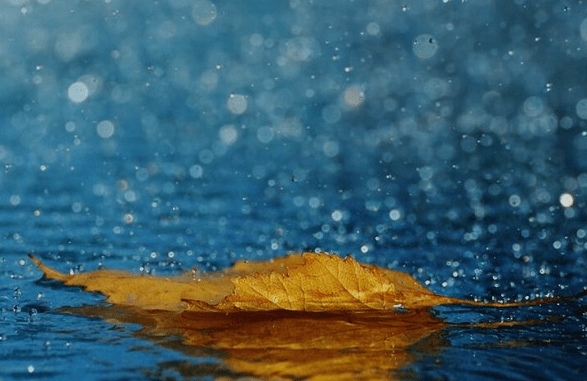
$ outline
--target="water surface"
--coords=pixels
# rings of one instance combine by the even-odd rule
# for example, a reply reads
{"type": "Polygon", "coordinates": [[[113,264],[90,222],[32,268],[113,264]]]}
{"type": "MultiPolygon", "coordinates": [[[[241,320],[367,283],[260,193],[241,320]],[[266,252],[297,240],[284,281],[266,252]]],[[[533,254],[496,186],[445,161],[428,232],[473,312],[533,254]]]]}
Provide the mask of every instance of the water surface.
{"type": "MultiPolygon", "coordinates": [[[[62,271],[83,271],[106,267],[160,275],[175,274],[196,266],[204,270],[224,269],[238,259],[269,259],[292,251],[321,250],[353,255],[361,261],[406,271],[438,294],[499,302],[579,294],[585,285],[587,159],[586,19],[579,3],[564,1],[357,1],[334,4],[306,1],[244,3],[200,0],[138,1],[42,1],[10,0],[0,4],[0,278],[0,379],[213,379],[245,377],[227,368],[225,354],[161,342],[139,335],[141,326],[58,312],[59,307],[104,306],[104,297],[44,280],[27,258],[28,251],[62,271]]],[[[410,361],[391,377],[403,379],[490,380],[583,380],[586,370],[585,299],[551,305],[503,310],[442,307],[432,312],[452,325],[408,348],[410,361]],[[455,324],[535,319],[546,323],[489,329],[455,324]]]]}

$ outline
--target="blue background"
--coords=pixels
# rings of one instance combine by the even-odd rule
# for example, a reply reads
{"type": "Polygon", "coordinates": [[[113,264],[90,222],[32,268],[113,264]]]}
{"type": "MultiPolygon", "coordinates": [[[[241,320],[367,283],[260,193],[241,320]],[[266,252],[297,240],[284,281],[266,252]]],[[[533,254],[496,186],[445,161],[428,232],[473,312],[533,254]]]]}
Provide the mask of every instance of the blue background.
{"type": "MultiPolygon", "coordinates": [[[[29,251],[64,272],[109,267],[160,275],[173,274],[196,266],[209,271],[227,267],[240,258],[267,259],[293,251],[320,250],[353,255],[361,261],[407,271],[432,290],[445,295],[486,300],[509,300],[581,293],[585,284],[587,236],[587,14],[581,1],[468,0],[375,1],[230,1],[182,0],[140,1],[8,0],[0,5],[0,379],[131,379],[152,377],[168,362],[222,364],[220,359],[191,357],[132,336],[137,327],[49,312],[58,307],[102,303],[103,297],[44,281],[25,256],[29,251]]],[[[405,379],[538,379],[582,380],[586,371],[585,306],[580,300],[544,308],[485,312],[445,308],[435,312],[452,322],[564,316],[561,322],[492,332],[454,327],[445,334],[448,345],[441,353],[425,356],[402,373],[405,379]],[[517,348],[501,348],[500,342],[524,343],[517,348]]]]}

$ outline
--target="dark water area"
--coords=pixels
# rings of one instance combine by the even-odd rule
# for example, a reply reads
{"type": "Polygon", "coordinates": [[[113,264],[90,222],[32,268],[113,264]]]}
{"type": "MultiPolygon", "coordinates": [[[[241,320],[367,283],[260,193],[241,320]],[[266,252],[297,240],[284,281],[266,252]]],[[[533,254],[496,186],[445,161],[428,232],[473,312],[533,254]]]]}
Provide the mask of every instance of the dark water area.
{"type": "MultiPolygon", "coordinates": [[[[44,279],[26,256],[29,252],[63,272],[112,268],[159,275],[177,274],[196,266],[205,271],[223,269],[240,259],[269,259],[292,252],[321,251],[352,255],[359,261],[408,272],[435,293],[467,299],[509,301],[581,294],[586,284],[587,216],[587,17],[584,1],[523,1],[449,0],[328,2],[300,0],[279,3],[194,0],[133,1],[7,0],[0,7],[0,380],[207,379],[243,379],[252,375],[231,372],[226,353],[184,346],[172,338],[165,343],[140,334],[141,325],[61,312],[63,307],[105,306],[104,297],[44,279]]],[[[450,324],[408,348],[407,362],[388,378],[406,380],[584,380],[587,369],[586,309],[584,297],[548,305],[509,309],[438,307],[432,313],[450,324]],[[474,323],[534,320],[542,323],[486,328],[474,323]]]]}

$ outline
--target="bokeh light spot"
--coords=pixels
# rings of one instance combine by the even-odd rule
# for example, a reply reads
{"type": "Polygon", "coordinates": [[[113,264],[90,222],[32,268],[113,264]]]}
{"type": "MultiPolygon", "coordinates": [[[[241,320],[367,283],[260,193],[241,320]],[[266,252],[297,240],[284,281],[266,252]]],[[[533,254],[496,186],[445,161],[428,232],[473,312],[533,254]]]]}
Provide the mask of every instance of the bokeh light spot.
{"type": "Polygon", "coordinates": [[[582,98],[584,99],[579,100],[576,105],[576,110],[577,116],[582,119],[587,120],[587,98],[582,98]]]}
{"type": "Polygon", "coordinates": [[[72,102],[77,103],[82,103],[88,98],[89,94],[89,90],[86,84],[82,82],[75,82],[69,86],[68,91],[68,97],[72,102]]]}
{"type": "Polygon", "coordinates": [[[563,207],[568,208],[574,205],[574,198],[572,194],[568,193],[564,193],[560,195],[559,200],[560,203],[563,207]]]}
{"type": "Polygon", "coordinates": [[[347,107],[352,109],[360,107],[363,104],[365,96],[364,92],[361,86],[353,85],[349,87],[344,91],[343,98],[344,102],[347,107]]]}
{"type": "Polygon", "coordinates": [[[247,100],[245,96],[241,94],[230,94],[227,101],[227,106],[230,112],[236,115],[242,114],[246,111],[248,104],[247,100]]]}
{"type": "Polygon", "coordinates": [[[114,124],[110,121],[109,120],[106,120],[99,122],[96,128],[98,134],[101,138],[106,139],[110,138],[114,135],[115,128],[114,124]]]}
{"type": "Polygon", "coordinates": [[[414,53],[418,58],[423,59],[428,59],[433,57],[437,53],[439,46],[434,37],[428,34],[423,34],[418,36],[417,36],[413,43],[412,48],[414,53]]]}
{"type": "Polygon", "coordinates": [[[192,16],[195,22],[199,25],[206,26],[212,23],[217,17],[218,13],[215,4],[207,0],[196,0],[192,7],[192,16]]]}

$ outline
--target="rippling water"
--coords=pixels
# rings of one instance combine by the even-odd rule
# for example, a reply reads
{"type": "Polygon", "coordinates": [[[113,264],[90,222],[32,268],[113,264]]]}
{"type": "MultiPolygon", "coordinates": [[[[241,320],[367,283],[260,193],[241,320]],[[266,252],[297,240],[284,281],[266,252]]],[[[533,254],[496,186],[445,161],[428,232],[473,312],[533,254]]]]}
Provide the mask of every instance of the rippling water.
{"type": "MultiPolygon", "coordinates": [[[[234,379],[248,375],[230,371],[225,353],[185,346],[173,338],[163,341],[140,335],[140,325],[62,313],[61,307],[104,306],[103,297],[44,280],[25,255],[30,252],[62,271],[82,271],[105,267],[162,275],[197,267],[212,271],[229,266],[238,258],[267,259],[292,251],[321,250],[353,255],[361,261],[407,271],[435,292],[456,297],[506,301],[581,294],[585,287],[587,235],[587,93],[586,84],[587,21],[579,3],[562,1],[360,1],[332,4],[302,0],[279,4],[197,0],[81,2],[9,0],[0,4],[0,320],[0,379],[234,379]]],[[[587,371],[584,297],[546,306],[502,310],[441,306],[432,313],[451,324],[407,348],[409,361],[391,376],[401,379],[484,380],[583,380],[587,371]],[[542,323],[487,328],[469,323],[542,320],[542,323]]]]}

